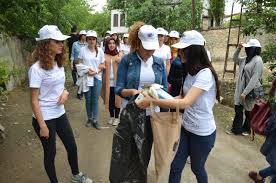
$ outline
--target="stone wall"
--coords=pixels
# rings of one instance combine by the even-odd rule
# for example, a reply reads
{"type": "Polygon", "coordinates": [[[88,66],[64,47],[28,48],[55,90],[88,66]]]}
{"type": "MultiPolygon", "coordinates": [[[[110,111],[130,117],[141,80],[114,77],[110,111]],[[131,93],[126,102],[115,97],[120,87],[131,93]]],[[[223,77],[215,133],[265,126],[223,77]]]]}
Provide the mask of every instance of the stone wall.
{"type": "MultiPolygon", "coordinates": [[[[224,28],[226,29],[222,29],[212,30],[202,31],[202,33],[206,40],[207,44],[206,43],[207,48],[211,53],[212,57],[212,60],[215,60],[224,61],[225,57],[226,49],[228,34],[228,28],[224,28]]],[[[240,41],[245,42],[246,42],[251,38],[256,38],[260,41],[263,48],[266,45],[270,42],[275,42],[276,36],[276,35],[270,34],[265,34],[253,36],[245,36],[241,35],[240,37],[240,41]]],[[[230,39],[230,43],[237,43],[238,28],[232,28],[231,31],[230,39]]],[[[229,57],[232,58],[234,53],[235,47],[232,47],[229,51],[229,57]]]]}
{"type": "Polygon", "coordinates": [[[3,38],[0,34],[0,59],[4,59],[7,60],[10,69],[11,71],[14,67],[16,71],[15,70],[16,75],[15,76],[11,76],[9,82],[6,83],[6,86],[7,90],[11,90],[26,80],[27,76],[27,63],[26,58],[28,54],[27,50],[26,52],[26,47],[27,43],[26,42],[14,37],[10,38],[3,38]]]}

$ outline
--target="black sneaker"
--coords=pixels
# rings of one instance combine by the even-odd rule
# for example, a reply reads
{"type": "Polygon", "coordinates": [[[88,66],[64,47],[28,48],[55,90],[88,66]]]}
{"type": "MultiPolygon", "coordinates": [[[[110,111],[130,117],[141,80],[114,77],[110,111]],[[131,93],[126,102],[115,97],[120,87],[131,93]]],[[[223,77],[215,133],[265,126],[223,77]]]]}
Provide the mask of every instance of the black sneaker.
{"type": "Polygon", "coordinates": [[[89,128],[90,127],[92,127],[92,121],[91,120],[87,120],[86,124],[84,125],[89,128]]]}
{"type": "Polygon", "coordinates": [[[77,94],[77,98],[80,100],[84,99],[83,98],[83,95],[81,94],[77,94]]]}
{"type": "Polygon", "coordinates": [[[98,122],[99,121],[95,120],[92,122],[93,127],[97,129],[98,130],[102,129],[101,128],[101,127],[98,122]]]}

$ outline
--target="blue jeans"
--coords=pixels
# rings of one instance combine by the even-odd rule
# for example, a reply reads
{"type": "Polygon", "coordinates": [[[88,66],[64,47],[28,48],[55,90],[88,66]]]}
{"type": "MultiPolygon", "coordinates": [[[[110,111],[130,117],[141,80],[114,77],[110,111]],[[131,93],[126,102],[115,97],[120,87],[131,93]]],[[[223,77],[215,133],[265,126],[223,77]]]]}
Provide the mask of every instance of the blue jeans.
{"type": "Polygon", "coordinates": [[[88,91],[84,93],[86,106],[87,115],[89,120],[97,120],[98,114],[98,103],[101,90],[102,85],[102,81],[97,79],[94,76],[94,86],[90,87],[89,86],[89,91],[88,91]]]}
{"type": "Polygon", "coordinates": [[[270,166],[268,167],[263,169],[259,171],[259,175],[264,178],[271,176],[272,176],[272,178],[271,183],[276,183],[276,171],[270,166]]]}
{"type": "Polygon", "coordinates": [[[216,135],[216,131],[211,134],[212,135],[206,136],[199,136],[187,131],[182,127],[181,131],[180,142],[178,150],[176,155],[171,165],[171,167],[169,179],[169,183],[180,183],[182,171],[183,171],[186,161],[188,156],[190,156],[191,162],[191,167],[192,171],[195,175],[198,183],[206,183],[208,182],[208,178],[207,173],[205,169],[205,163],[211,150],[214,146],[216,135]]]}

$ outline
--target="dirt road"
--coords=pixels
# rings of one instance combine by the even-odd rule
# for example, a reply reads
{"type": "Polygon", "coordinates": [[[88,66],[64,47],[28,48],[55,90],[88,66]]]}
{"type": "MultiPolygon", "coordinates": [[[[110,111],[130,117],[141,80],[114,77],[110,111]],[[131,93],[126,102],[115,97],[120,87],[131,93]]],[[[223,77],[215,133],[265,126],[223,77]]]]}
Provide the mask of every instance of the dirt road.
{"type": "MultiPolygon", "coordinates": [[[[9,101],[5,104],[1,104],[0,109],[0,121],[6,128],[7,138],[3,144],[0,144],[0,183],[47,183],[48,179],[43,167],[43,156],[42,148],[38,139],[35,134],[31,125],[31,111],[29,103],[29,94],[27,89],[23,88],[14,90],[9,96],[9,101]]],[[[225,128],[225,124],[230,122],[233,111],[232,109],[218,104],[215,108],[216,121],[218,128],[218,132],[215,146],[207,163],[207,168],[210,183],[251,183],[246,174],[250,169],[261,168],[266,165],[265,159],[259,152],[259,147],[254,143],[250,142],[249,138],[238,136],[229,136],[224,133],[225,128]]],[[[107,128],[100,131],[90,128],[86,128],[84,125],[86,121],[86,116],[84,104],[84,100],[81,101],[75,98],[74,92],[71,92],[70,99],[66,105],[67,112],[77,141],[80,169],[92,177],[95,183],[102,182],[108,182],[109,167],[111,154],[112,138],[114,127],[107,128]]],[[[61,182],[66,183],[70,182],[70,171],[65,150],[59,139],[57,140],[56,170],[61,182]]],[[[182,180],[183,183],[192,183],[196,182],[194,175],[191,173],[189,164],[187,164],[183,173],[182,180]]],[[[107,126],[108,114],[101,105],[100,116],[100,121],[102,125],[107,126]]],[[[149,168],[149,182],[153,182],[154,174],[154,168],[152,162],[149,168]]]]}

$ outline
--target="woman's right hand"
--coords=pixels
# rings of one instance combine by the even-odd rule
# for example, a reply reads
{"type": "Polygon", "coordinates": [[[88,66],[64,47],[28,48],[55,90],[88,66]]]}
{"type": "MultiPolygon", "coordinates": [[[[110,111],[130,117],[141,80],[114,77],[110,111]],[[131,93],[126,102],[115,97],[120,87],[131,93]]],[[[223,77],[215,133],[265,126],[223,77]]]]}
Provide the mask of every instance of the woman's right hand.
{"type": "Polygon", "coordinates": [[[238,46],[239,48],[243,48],[243,45],[241,45],[245,43],[241,42],[240,42],[238,46]]]}
{"type": "Polygon", "coordinates": [[[139,94],[141,93],[141,90],[132,89],[132,96],[136,96],[134,95],[139,94]]]}
{"type": "Polygon", "coordinates": [[[43,137],[47,139],[49,138],[49,130],[46,124],[44,127],[43,125],[40,129],[40,137],[43,137]]]}

